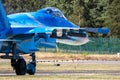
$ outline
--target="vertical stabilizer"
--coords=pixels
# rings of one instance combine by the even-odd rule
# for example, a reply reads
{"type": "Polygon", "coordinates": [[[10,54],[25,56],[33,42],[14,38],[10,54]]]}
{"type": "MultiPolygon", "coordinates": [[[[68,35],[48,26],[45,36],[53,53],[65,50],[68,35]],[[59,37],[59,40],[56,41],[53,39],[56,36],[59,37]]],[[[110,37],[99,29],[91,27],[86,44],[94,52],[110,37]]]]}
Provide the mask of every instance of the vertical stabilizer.
{"type": "Polygon", "coordinates": [[[2,3],[2,0],[0,0],[0,34],[2,38],[3,34],[5,37],[5,35],[10,28],[10,26],[6,13],[2,3]]]}

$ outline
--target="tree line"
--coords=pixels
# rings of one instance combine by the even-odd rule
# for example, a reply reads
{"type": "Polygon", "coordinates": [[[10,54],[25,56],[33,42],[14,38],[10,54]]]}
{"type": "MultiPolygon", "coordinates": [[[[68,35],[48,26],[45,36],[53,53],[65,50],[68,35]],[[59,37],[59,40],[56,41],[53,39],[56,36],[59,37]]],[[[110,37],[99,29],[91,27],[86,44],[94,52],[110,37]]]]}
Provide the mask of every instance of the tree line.
{"type": "MultiPolygon", "coordinates": [[[[9,14],[20,12],[28,12],[35,11],[42,8],[51,6],[52,7],[56,7],[60,9],[68,19],[81,27],[96,27],[100,28],[105,27],[110,28],[110,33],[106,36],[109,37],[116,37],[120,38],[120,0],[2,0],[3,3],[6,9],[8,15],[9,14]]],[[[88,35],[95,36],[102,36],[99,34],[90,34],[88,35]]]]}

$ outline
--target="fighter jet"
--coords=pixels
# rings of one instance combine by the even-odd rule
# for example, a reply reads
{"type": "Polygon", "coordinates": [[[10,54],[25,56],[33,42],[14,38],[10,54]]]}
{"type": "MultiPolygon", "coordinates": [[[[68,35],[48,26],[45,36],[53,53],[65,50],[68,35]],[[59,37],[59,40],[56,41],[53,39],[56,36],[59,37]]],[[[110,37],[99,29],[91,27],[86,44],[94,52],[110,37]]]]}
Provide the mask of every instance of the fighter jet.
{"type": "Polygon", "coordinates": [[[6,59],[10,59],[12,68],[15,70],[16,75],[24,75],[27,73],[31,75],[34,75],[36,71],[36,59],[35,52],[39,50],[40,47],[52,48],[56,48],[57,44],[57,43],[61,43],[69,45],[81,45],[85,44],[90,41],[89,40],[87,32],[91,32],[98,33],[107,34],[109,31],[109,29],[105,28],[81,28],[73,23],[67,19],[59,9],[54,7],[49,7],[45,8],[32,12],[24,12],[7,15],[2,3],[2,1],[0,0],[0,53],[6,54],[3,56],[1,56],[1,58],[6,59]],[[22,56],[24,54],[30,54],[31,57],[31,61],[27,64],[25,60],[22,56]]]}

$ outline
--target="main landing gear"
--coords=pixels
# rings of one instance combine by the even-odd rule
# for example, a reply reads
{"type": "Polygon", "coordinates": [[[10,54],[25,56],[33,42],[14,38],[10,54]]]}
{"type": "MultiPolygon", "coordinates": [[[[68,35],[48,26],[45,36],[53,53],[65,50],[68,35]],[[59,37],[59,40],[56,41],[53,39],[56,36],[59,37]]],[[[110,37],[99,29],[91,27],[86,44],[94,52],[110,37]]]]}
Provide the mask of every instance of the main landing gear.
{"type": "Polygon", "coordinates": [[[16,75],[25,75],[27,73],[30,75],[34,75],[36,71],[36,58],[35,53],[33,53],[30,55],[32,58],[32,59],[26,66],[26,61],[16,53],[16,44],[14,44],[13,47],[13,58],[11,60],[11,65],[15,71],[16,73],[16,75]]]}
{"type": "Polygon", "coordinates": [[[25,75],[27,71],[26,65],[26,61],[23,59],[11,59],[11,65],[15,71],[16,73],[16,75],[25,75]]]}

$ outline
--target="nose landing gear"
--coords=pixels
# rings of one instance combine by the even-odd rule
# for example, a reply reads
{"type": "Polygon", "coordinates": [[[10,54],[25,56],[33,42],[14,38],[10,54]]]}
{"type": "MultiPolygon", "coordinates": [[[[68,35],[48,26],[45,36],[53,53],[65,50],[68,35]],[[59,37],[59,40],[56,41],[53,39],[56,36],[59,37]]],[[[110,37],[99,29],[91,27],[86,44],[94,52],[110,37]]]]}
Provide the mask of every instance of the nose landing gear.
{"type": "Polygon", "coordinates": [[[32,58],[32,59],[26,66],[26,62],[23,58],[17,59],[11,59],[11,65],[15,71],[16,73],[16,75],[25,75],[27,73],[30,75],[34,75],[36,71],[36,60],[35,53],[33,53],[30,55],[32,58]]]}
{"type": "Polygon", "coordinates": [[[12,57],[11,61],[11,65],[15,71],[16,73],[16,75],[25,75],[27,73],[30,75],[34,75],[36,71],[36,60],[35,53],[31,53],[33,54],[29,55],[33,58],[32,59],[26,66],[26,62],[22,57],[20,58],[13,59],[12,57]]]}
{"type": "Polygon", "coordinates": [[[27,73],[30,75],[34,75],[36,71],[36,60],[35,53],[33,53],[30,55],[32,58],[32,59],[30,63],[28,64],[27,65],[27,73]]]}
{"type": "Polygon", "coordinates": [[[11,60],[11,66],[12,66],[16,73],[16,75],[25,75],[27,73],[30,75],[34,75],[36,71],[36,58],[35,53],[33,53],[30,55],[32,58],[32,59],[26,66],[26,61],[21,57],[19,55],[16,51],[16,43],[14,43],[12,48],[14,49],[12,49],[13,53],[13,58],[11,60]]]}

